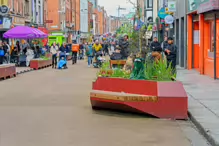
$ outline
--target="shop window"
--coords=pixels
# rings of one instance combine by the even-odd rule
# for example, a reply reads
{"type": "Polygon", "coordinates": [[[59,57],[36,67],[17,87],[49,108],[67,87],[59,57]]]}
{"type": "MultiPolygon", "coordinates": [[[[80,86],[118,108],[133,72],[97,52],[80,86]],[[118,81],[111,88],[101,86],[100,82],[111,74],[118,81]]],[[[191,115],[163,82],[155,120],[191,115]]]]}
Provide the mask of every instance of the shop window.
{"type": "Polygon", "coordinates": [[[210,52],[214,52],[214,22],[212,22],[214,21],[210,22],[210,39],[209,37],[210,41],[209,39],[210,45],[209,53],[210,52]]]}

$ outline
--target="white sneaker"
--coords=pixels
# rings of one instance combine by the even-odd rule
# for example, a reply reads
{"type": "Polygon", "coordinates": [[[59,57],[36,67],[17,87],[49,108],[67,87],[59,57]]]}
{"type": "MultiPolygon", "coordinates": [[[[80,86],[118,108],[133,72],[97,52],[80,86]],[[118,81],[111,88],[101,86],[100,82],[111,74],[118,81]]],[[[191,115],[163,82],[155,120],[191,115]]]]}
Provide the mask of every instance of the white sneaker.
{"type": "Polygon", "coordinates": [[[92,66],[88,65],[89,68],[92,66]]]}

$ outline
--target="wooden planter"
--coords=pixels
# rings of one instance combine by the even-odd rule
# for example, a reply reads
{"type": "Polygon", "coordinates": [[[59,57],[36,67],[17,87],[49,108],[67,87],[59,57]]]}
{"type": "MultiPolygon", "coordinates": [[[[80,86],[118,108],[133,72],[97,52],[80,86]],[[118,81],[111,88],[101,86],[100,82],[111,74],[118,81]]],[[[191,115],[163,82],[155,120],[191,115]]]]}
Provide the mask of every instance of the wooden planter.
{"type": "Polygon", "coordinates": [[[52,60],[51,59],[49,60],[41,60],[33,59],[35,60],[31,60],[30,63],[30,68],[36,69],[36,70],[51,66],[52,64],[52,60]]]}
{"type": "Polygon", "coordinates": [[[102,108],[120,110],[132,112],[143,113],[152,115],[159,118],[172,119],[188,119],[187,110],[188,112],[188,98],[186,93],[181,82],[161,82],[142,80],[132,80],[120,78],[109,78],[99,77],[93,84],[92,91],[90,95],[91,104],[93,108],[102,108]]]}
{"type": "Polygon", "coordinates": [[[0,79],[5,79],[9,77],[15,77],[16,75],[16,69],[15,65],[10,65],[12,64],[8,65],[0,65],[0,79]]]}
{"type": "Polygon", "coordinates": [[[122,67],[126,64],[126,60],[110,60],[110,69],[111,67],[112,69],[113,65],[117,65],[122,67]]]}

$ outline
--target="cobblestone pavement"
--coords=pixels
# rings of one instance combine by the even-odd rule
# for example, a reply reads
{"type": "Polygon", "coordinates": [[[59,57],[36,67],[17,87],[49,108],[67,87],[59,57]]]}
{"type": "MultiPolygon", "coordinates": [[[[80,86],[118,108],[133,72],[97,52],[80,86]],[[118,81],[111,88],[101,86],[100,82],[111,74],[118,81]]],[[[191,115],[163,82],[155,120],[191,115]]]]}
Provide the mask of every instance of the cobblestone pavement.
{"type": "Polygon", "coordinates": [[[175,121],[155,119],[136,115],[124,114],[108,111],[92,111],[89,99],[89,92],[91,88],[91,83],[96,74],[96,69],[88,68],[83,60],[74,66],[70,65],[68,70],[54,70],[50,68],[42,70],[22,74],[14,78],[0,82],[0,145],[3,146],[193,146],[207,146],[206,142],[189,121],[175,121]]]}

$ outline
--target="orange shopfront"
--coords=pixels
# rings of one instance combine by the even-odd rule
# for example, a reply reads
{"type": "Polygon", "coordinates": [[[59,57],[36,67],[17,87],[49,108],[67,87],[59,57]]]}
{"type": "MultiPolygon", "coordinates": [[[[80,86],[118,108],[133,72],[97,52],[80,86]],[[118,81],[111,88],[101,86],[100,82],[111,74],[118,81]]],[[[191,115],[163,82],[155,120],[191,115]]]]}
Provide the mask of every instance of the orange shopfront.
{"type": "Polygon", "coordinates": [[[188,14],[187,18],[188,24],[187,22],[188,36],[188,46],[187,63],[188,69],[195,69],[202,74],[207,75],[213,78],[219,78],[219,2],[213,3],[211,3],[211,0],[206,4],[204,5],[199,5],[198,10],[193,12],[189,14],[188,14]],[[213,5],[214,7],[211,6],[213,5]]]}

